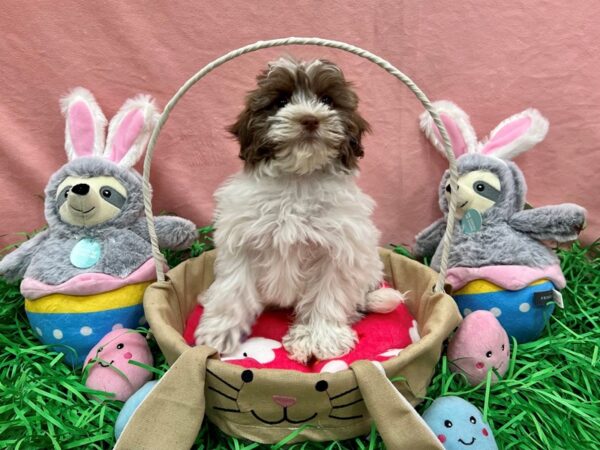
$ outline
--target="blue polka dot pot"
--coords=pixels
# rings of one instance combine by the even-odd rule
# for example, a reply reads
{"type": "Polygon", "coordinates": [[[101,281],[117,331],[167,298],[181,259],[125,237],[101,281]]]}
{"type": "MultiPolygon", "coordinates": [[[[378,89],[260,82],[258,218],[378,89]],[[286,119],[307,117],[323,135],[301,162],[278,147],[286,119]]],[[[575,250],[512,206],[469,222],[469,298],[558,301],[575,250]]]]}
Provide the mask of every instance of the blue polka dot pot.
{"type": "Polygon", "coordinates": [[[84,296],[77,296],[61,294],[53,294],[33,300],[25,299],[25,309],[31,326],[35,335],[46,345],[51,345],[52,350],[64,353],[64,362],[74,367],[82,366],[86,356],[93,346],[105,335],[111,331],[121,328],[135,328],[146,323],[143,314],[143,307],[142,303],[144,290],[151,282],[145,282],[130,285],[111,291],[99,294],[84,296]]]}
{"type": "Polygon", "coordinates": [[[546,302],[552,299],[552,292],[555,288],[554,284],[545,278],[534,282],[519,290],[507,290],[485,280],[476,280],[472,281],[452,294],[463,316],[477,310],[488,310],[494,314],[507,333],[521,343],[529,342],[539,338],[555,308],[554,302],[546,302]]]}

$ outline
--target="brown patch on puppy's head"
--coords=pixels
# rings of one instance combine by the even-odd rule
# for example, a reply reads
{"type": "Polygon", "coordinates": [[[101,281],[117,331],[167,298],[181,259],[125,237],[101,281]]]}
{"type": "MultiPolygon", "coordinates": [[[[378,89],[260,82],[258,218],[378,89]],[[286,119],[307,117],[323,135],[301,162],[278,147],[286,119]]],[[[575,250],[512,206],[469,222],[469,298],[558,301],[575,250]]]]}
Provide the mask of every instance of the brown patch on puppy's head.
{"type": "Polygon", "coordinates": [[[252,169],[261,166],[275,173],[292,173],[300,175],[327,168],[346,172],[358,167],[358,159],[364,155],[361,141],[363,133],[369,130],[369,126],[357,111],[358,98],[338,67],[329,61],[319,60],[308,62],[299,62],[291,58],[282,58],[272,63],[257,78],[257,88],[247,95],[245,107],[229,130],[240,141],[240,158],[244,160],[247,168],[252,169]]]}

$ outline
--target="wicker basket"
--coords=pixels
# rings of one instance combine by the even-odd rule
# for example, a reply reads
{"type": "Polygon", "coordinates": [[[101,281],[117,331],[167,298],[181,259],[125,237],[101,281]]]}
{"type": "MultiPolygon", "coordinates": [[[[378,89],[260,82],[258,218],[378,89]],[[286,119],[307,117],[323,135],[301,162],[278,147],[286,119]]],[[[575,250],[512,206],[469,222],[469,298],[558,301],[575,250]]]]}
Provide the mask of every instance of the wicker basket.
{"type": "Polygon", "coordinates": [[[441,444],[412,407],[421,401],[431,380],[445,340],[461,320],[455,302],[444,291],[445,270],[454,220],[455,198],[451,202],[440,274],[414,261],[387,250],[380,250],[387,280],[400,291],[410,291],[406,304],[418,323],[421,340],[410,345],[398,355],[378,366],[369,361],[357,361],[346,371],[321,374],[271,369],[248,369],[220,361],[215,351],[207,347],[189,347],[182,335],[187,317],[196,304],[196,297],[213,282],[214,251],[184,262],[165,275],[154,229],[148,182],[153,151],[159,133],[176,103],[198,80],[220,65],[240,55],[264,48],[286,45],[320,45],[344,50],[370,60],[404,82],[424,105],[441,131],[450,163],[451,183],[456,183],[456,168],[447,133],[427,98],[411,80],[386,61],[362,49],[344,43],[316,38],[288,38],[259,42],[231,52],[207,65],[183,85],[164,110],[150,140],[144,167],[144,183],[147,217],[156,263],[158,281],[147,289],[144,299],[145,314],[161,349],[172,366],[139,407],[120,436],[115,449],[190,449],[202,424],[204,414],[223,431],[237,437],[263,443],[275,443],[295,432],[295,437],[290,442],[346,439],[366,434],[375,423],[388,449],[442,449],[441,444]],[[300,400],[293,408],[294,418],[268,423],[259,417],[277,417],[276,405],[268,400],[273,394],[291,395],[300,400]]]}

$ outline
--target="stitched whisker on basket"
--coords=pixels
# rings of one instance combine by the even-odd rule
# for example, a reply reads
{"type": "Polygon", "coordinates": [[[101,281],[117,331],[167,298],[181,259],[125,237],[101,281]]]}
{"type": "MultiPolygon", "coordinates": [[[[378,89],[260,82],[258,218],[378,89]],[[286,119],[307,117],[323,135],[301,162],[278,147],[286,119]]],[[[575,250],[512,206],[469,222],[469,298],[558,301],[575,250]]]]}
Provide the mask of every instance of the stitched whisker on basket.
{"type": "Polygon", "coordinates": [[[241,413],[241,411],[239,409],[237,410],[225,408],[214,406],[213,405],[213,409],[225,412],[237,413],[241,413]]]}
{"type": "Polygon", "coordinates": [[[234,386],[220,377],[210,370],[208,369],[206,369],[207,373],[211,375],[229,387],[239,393],[241,389],[234,386]]]}
{"type": "Polygon", "coordinates": [[[358,390],[359,388],[358,386],[342,393],[336,395],[332,397],[330,397],[331,402],[332,401],[338,398],[343,397],[350,394],[351,393],[358,390]]]}
{"type": "Polygon", "coordinates": [[[361,402],[365,400],[362,398],[356,400],[345,404],[334,406],[332,406],[332,409],[338,409],[348,407],[361,402]]]}
{"type": "Polygon", "coordinates": [[[330,418],[340,420],[351,420],[363,418],[363,415],[351,416],[347,417],[343,417],[335,416],[330,414],[329,417],[330,418]]]}
{"type": "Polygon", "coordinates": [[[222,392],[215,388],[209,386],[208,389],[232,401],[237,402],[237,398],[230,396],[222,392]]]}

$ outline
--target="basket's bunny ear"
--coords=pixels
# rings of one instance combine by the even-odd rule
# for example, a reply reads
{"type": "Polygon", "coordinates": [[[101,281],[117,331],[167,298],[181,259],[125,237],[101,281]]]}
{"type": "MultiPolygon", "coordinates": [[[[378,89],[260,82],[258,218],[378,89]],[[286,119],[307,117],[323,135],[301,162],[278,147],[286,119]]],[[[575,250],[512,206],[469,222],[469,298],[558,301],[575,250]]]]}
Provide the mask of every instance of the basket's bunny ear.
{"type": "Polygon", "coordinates": [[[536,109],[531,108],[508,118],[503,121],[491,132],[488,140],[482,143],[479,151],[483,154],[491,155],[506,160],[512,159],[518,155],[530,149],[543,140],[547,134],[549,125],[548,120],[541,115],[536,109]]]}
{"type": "Polygon", "coordinates": [[[91,92],[84,88],[79,87],[74,89],[60,100],[61,109],[65,118],[65,148],[69,161],[78,157],[89,156],[100,156],[104,148],[104,138],[106,123],[106,119],[91,92]]]}
{"type": "Polygon", "coordinates": [[[140,159],[145,149],[152,131],[158,119],[158,114],[152,98],[146,95],[139,95],[137,97],[127,100],[119,111],[110,122],[104,157],[124,167],[130,168],[140,159]]]}
{"type": "MultiPolygon", "coordinates": [[[[472,153],[476,151],[477,143],[477,138],[468,116],[464,111],[455,104],[449,101],[441,100],[432,103],[439,115],[449,135],[455,156],[458,157],[466,153],[472,153]]],[[[426,111],[420,115],[420,125],[421,129],[437,150],[446,156],[441,135],[430,114],[426,111]]]]}

